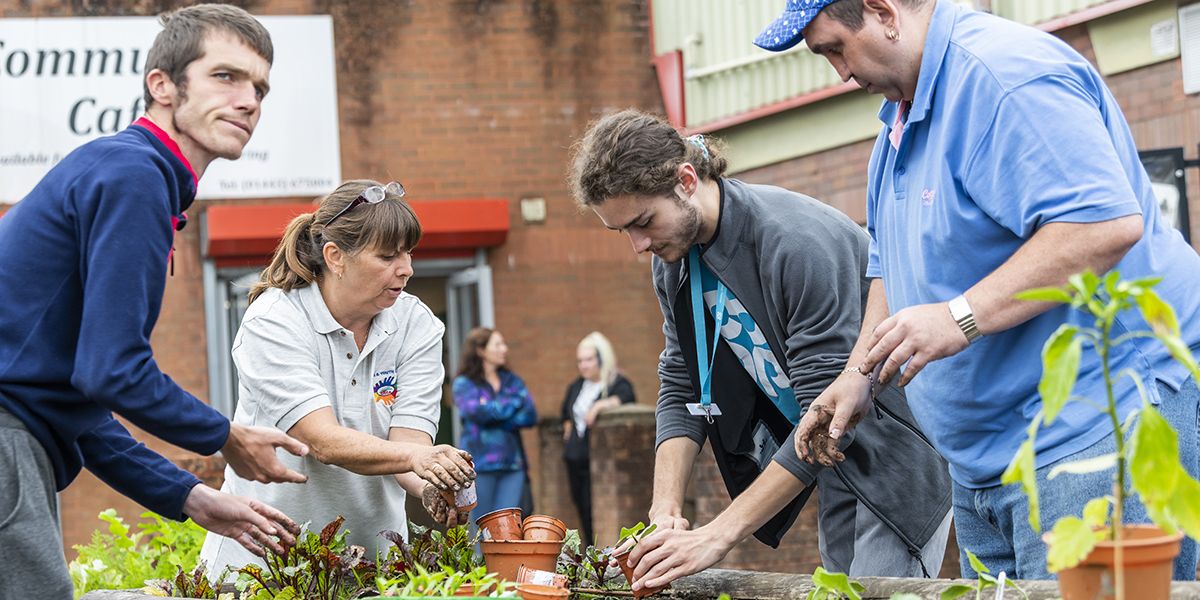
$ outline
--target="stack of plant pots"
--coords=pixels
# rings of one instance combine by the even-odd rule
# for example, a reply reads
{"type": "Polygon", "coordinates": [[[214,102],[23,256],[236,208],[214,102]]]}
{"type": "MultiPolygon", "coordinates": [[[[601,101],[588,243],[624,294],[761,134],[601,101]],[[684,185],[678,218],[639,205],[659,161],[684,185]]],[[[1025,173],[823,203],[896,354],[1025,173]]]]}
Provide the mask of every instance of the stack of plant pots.
{"type": "MultiPolygon", "coordinates": [[[[561,552],[566,531],[565,525],[557,518],[541,515],[532,515],[522,522],[520,508],[507,508],[485,514],[476,521],[483,537],[481,545],[488,570],[509,581],[519,581],[518,575],[522,567],[529,570],[555,573],[558,556],[561,552]]],[[[566,599],[568,593],[565,587],[532,583],[518,583],[518,594],[527,600],[566,599]]]]}

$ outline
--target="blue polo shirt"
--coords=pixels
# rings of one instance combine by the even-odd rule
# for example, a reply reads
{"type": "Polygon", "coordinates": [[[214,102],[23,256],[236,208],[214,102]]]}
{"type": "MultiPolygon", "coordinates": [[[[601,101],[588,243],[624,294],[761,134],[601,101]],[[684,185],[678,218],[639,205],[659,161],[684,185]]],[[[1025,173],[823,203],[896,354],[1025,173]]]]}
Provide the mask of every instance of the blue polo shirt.
{"type": "MultiPolygon", "coordinates": [[[[1056,222],[1089,224],[1141,213],[1145,224],[1144,235],[1116,267],[1124,278],[1164,276],[1156,291],[1176,309],[1186,342],[1194,348],[1200,340],[1200,257],[1162,217],[1126,121],[1098,72],[1066,43],[1044,32],[939,0],[927,36],[915,97],[905,117],[898,149],[888,140],[900,106],[886,100],[878,116],[884,125],[875,145],[868,172],[868,228],[871,238],[868,277],[883,277],[890,310],[947,301],[969,289],[1011,257],[1043,225],[1056,222]]],[[[953,480],[972,489],[995,485],[1025,436],[1024,429],[1040,408],[1041,347],[1059,325],[1067,321],[1090,328],[1094,322],[1082,313],[1060,306],[1014,328],[984,337],[958,355],[930,363],[906,388],[915,418],[950,464],[953,480]]],[[[1039,468],[1087,447],[1109,433],[1109,422],[1088,403],[1072,403],[1037,438],[1039,468]]],[[[1155,393],[1154,378],[1177,390],[1187,375],[1153,339],[1137,339],[1115,349],[1113,372],[1132,367],[1155,393]]],[[[1087,345],[1075,394],[1102,402],[1105,396],[1099,360],[1087,345]]],[[[1117,385],[1120,409],[1126,414],[1140,403],[1134,383],[1126,376],[1117,385]]],[[[1120,314],[1114,334],[1149,328],[1137,313],[1120,314]]]]}

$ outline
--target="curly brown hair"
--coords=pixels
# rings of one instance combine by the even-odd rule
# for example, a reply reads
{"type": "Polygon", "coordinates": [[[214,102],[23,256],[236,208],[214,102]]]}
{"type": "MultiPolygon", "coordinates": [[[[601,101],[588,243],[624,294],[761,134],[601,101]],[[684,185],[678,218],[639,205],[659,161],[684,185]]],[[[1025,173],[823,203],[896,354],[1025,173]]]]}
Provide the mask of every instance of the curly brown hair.
{"type": "Polygon", "coordinates": [[[678,182],[677,169],[685,162],[692,164],[701,179],[715,180],[725,174],[728,164],[722,155],[723,145],[714,139],[697,136],[686,138],[661,117],[630,109],[603,117],[593,123],[580,141],[575,145],[569,182],[573,195],[582,209],[601,204],[613,197],[629,195],[644,196],[667,196],[678,182]]]}

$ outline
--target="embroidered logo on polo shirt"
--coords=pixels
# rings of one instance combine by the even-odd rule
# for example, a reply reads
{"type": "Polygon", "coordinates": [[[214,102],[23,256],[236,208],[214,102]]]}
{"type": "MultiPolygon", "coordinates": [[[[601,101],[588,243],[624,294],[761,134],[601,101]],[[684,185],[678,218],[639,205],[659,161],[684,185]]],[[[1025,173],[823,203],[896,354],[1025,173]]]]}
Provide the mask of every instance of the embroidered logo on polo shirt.
{"type": "Polygon", "coordinates": [[[921,194],[922,206],[931,206],[935,200],[936,194],[936,190],[925,188],[921,194]]]}
{"type": "Polygon", "coordinates": [[[395,370],[388,370],[375,373],[373,385],[374,399],[376,403],[382,403],[386,406],[390,406],[396,401],[396,391],[395,370]]]}

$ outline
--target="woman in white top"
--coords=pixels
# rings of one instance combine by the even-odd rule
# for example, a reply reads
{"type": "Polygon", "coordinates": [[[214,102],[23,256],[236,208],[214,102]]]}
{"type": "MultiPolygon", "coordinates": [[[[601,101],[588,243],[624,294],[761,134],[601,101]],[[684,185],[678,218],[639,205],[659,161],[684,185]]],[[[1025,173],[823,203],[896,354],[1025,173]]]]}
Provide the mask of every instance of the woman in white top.
{"type": "Polygon", "coordinates": [[[618,372],[616,356],[609,340],[598,332],[592,332],[579,343],[577,350],[577,365],[580,376],[568,386],[563,400],[562,419],[564,430],[564,459],[566,463],[570,492],[581,518],[581,532],[584,542],[589,545],[593,543],[589,442],[587,433],[600,413],[619,405],[634,403],[636,399],[632,383],[618,372]]]}
{"type": "MultiPolygon", "coordinates": [[[[279,456],[292,468],[308,476],[307,484],[265,484],[243,479],[227,468],[223,491],[258,499],[317,529],[342,514],[352,543],[383,551],[390,544],[376,534],[386,528],[407,534],[406,493],[417,494],[437,521],[451,527],[469,518],[448,507],[438,491],[466,488],[476,478],[469,453],[444,445],[434,446],[443,384],[442,345],[444,326],[421,301],[403,291],[413,273],[410,253],[421,237],[421,228],[397,183],[349,181],[321,200],[315,212],[301,215],[290,223],[271,261],[250,293],[250,303],[231,351],[240,378],[235,422],[276,427],[310,446],[307,457],[279,456]]],[[[210,533],[200,555],[215,576],[225,568],[261,562],[235,542],[210,533]]]]}

